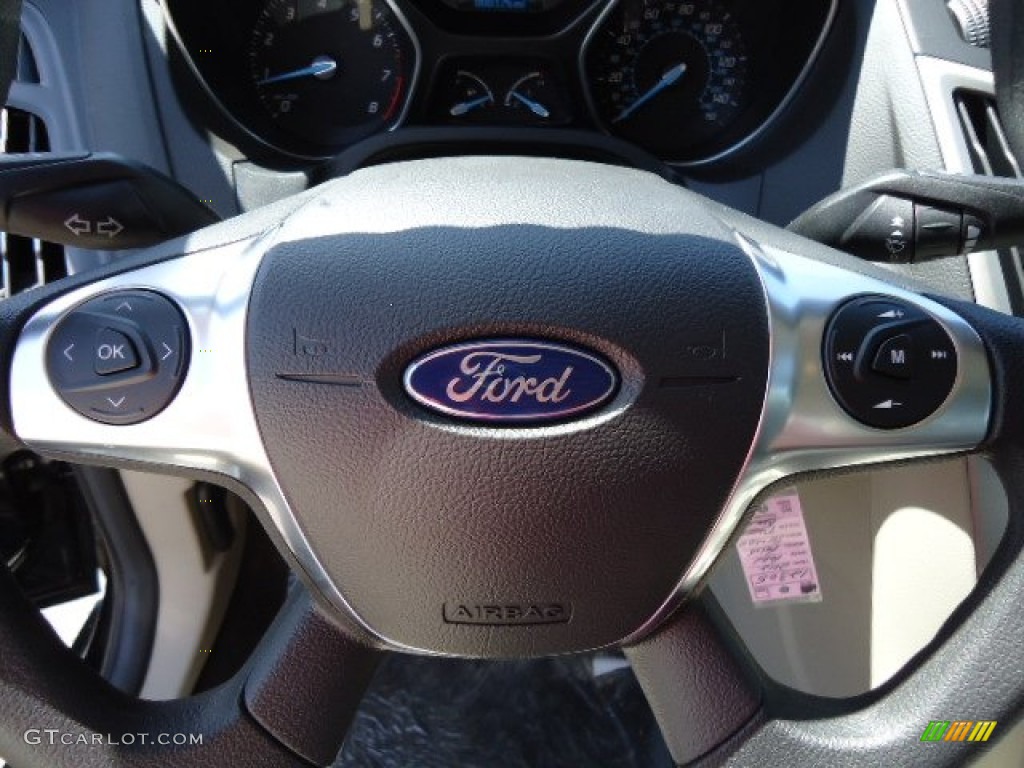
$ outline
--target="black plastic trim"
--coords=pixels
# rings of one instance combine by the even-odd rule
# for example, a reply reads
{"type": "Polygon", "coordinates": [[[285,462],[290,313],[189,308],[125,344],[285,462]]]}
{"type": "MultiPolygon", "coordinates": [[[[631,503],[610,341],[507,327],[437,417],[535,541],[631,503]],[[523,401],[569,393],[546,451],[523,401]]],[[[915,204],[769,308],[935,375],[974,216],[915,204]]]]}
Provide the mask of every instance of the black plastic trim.
{"type": "Polygon", "coordinates": [[[159,580],[152,553],[136,518],[119,473],[115,470],[77,464],[73,470],[88,507],[106,544],[109,565],[107,589],[105,599],[108,603],[106,643],[102,651],[101,674],[116,687],[128,693],[140,693],[148,669],[156,630],[159,602],[159,580]]]}
{"type": "Polygon", "coordinates": [[[992,58],[998,108],[1008,142],[1018,160],[1024,160],[1024,87],[1024,51],[1020,45],[1024,31],[1024,11],[1017,0],[990,0],[990,11],[992,34],[992,58]]]}
{"type": "Polygon", "coordinates": [[[486,155],[491,156],[514,155],[580,160],[627,167],[650,172],[676,184],[683,185],[682,179],[671,167],[639,147],[610,136],[578,130],[513,127],[409,127],[374,136],[354,145],[311,172],[310,186],[332,178],[344,176],[360,168],[386,163],[447,156],[486,155]]]}
{"type": "Polygon", "coordinates": [[[915,54],[948,60],[976,68],[989,70],[992,66],[992,58],[989,51],[969,44],[961,36],[957,28],[957,23],[944,2],[940,0],[901,0],[904,21],[915,54]]]}
{"type": "Polygon", "coordinates": [[[251,662],[243,692],[243,704],[248,714],[291,752],[318,766],[326,767],[333,763],[343,743],[360,702],[381,658],[380,653],[349,638],[319,612],[304,589],[296,585],[251,662]]]}
{"type": "MultiPolygon", "coordinates": [[[[289,570],[269,536],[251,511],[246,510],[249,520],[244,529],[241,560],[235,586],[210,653],[199,675],[193,693],[203,692],[226,682],[241,668],[252,654],[286,600],[289,582],[289,570]]],[[[227,494],[228,503],[239,509],[247,505],[242,499],[221,489],[227,494]]]]}
{"type": "Polygon", "coordinates": [[[8,0],[0,6],[0,104],[6,103],[10,86],[17,73],[21,35],[20,23],[21,13],[21,0],[8,0]]]}

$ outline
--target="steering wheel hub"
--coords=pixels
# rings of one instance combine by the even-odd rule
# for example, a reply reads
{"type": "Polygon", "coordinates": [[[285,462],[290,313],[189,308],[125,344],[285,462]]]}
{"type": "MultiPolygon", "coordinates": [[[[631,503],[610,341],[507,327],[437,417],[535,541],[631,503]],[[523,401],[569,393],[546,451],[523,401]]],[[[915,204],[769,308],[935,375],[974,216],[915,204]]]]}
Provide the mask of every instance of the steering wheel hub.
{"type": "Polygon", "coordinates": [[[535,184],[540,194],[523,195],[514,185],[488,186],[488,197],[444,182],[425,190],[396,175],[393,186],[373,193],[390,204],[372,218],[373,231],[351,225],[364,203],[350,177],[292,215],[264,257],[249,304],[247,355],[255,413],[274,471],[313,551],[356,617],[391,645],[449,654],[500,656],[565,652],[613,644],[638,631],[669,600],[721,511],[748,456],[761,416],[770,358],[767,310],[758,271],[731,233],[705,209],[654,177],[624,171],[617,192],[587,196],[579,177],[560,173],[535,184]],[[671,227],[635,208],[637,199],[677,208],[671,227]]]}

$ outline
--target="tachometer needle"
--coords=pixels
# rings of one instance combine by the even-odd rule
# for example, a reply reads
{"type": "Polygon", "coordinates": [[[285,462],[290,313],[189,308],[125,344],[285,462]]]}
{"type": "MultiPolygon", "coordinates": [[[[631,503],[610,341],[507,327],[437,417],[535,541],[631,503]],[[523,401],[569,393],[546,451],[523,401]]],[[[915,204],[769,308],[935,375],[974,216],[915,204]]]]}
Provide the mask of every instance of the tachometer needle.
{"type": "Polygon", "coordinates": [[[510,95],[515,98],[528,108],[532,112],[536,115],[542,118],[548,118],[550,114],[549,110],[537,101],[528,98],[524,96],[516,91],[512,91],[510,95]]]}
{"type": "Polygon", "coordinates": [[[628,118],[639,108],[659,94],[664,90],[679,81],[688,68],[684,62],[670,68],[664,72],[658,82],[626,108],[611,121],[616,124],[628,118]]]}
{"type": "Polygon", "coordinates": [[[309,66],[265,78],[259,81],[257,85],[264,85],[312,76],[321,79],[326,79],[335,73],[339,65],[335,60],[325,56],[318,56],[309,66]]]}
{"type": "Polygon", "coordinates": [[[457,103],[450,108],[449,113],[452,116],[460,116],[465,114],[492,101],[493,97],[489,94],[475,99],[457,103]]]}

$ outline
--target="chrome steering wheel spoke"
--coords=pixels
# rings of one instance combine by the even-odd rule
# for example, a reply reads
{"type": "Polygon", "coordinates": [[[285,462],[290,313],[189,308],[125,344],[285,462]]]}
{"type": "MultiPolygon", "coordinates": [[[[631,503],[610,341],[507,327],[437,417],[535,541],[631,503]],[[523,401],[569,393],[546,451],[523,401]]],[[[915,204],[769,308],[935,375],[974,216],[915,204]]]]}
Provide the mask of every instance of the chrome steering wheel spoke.
{"type": "Polygon", "coordinates": [[[738,234],[760,272],[767,297],[772,349],[768,386],[760,426],[746,464],[721,515],[681,582],[676,594],[634,639],[643,636],[701,584],[758,496],[799,476],[974,451],[983,443],[989,431],[993,398],[991,378],[985,345],[969,323],[942,303],[882,279],[767,245],[760,245],[738,234]],[[913,307],[938,322],[947,335],[956,361],[956,374],[948,395],[934,412],[916,424],[896,429],[883,429],[863,423],[843,408],[830,386],[826,372],[826,339],[829,323],[841,307],[866,296],[913,307]]]}

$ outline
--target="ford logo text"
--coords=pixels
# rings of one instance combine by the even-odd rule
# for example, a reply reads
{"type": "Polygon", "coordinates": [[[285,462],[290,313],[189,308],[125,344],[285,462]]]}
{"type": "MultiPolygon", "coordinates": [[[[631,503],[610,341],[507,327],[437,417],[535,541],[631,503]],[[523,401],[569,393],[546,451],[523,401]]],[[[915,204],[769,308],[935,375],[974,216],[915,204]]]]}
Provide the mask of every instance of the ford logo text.
{"type": "Polygon", "coordinates": [[[430,409],[452,416],[473,421],[518,423],[557,420],[590,412],[606,402],[617,390],[618,376],[610,365],[595,355],[566,345],[541,341],[511,339],[482,341],[441,348],[416,359],[406,370],[404,378],[405,390],[413,399],[430,409]]]}

